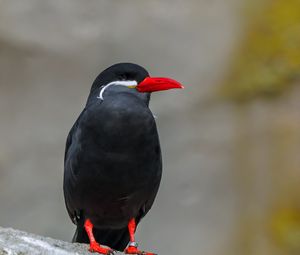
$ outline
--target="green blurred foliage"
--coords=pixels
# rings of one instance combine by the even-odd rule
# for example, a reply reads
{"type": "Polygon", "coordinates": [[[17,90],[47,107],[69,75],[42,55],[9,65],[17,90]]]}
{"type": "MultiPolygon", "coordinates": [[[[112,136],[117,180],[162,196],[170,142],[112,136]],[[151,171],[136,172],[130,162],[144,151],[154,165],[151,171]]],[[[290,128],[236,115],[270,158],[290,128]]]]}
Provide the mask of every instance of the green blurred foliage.
{"type": "Polygon", "coordinates": [[[270,231],[271,229],[271,235],[273,239],[286,253],[297,254],[300,250],[300,208],[294,207],[288,207],[282,208],[275,209],[273,214],[271,218],[270,231]]]}
{"type": "Polygon", "coordinates": [[[233,58],[233,62],[228,74],[228,76],[221,88],[221,94],[236,101],[240,101],[244,102],[260,96],[270,96],[279,95],[294,83],[299,76],[300,72],[300,0],[265,0],[258,3],[259,8],[252,8],[246,16],[249,18],[242,41],[236,52],[236,54],[233,58]]]}

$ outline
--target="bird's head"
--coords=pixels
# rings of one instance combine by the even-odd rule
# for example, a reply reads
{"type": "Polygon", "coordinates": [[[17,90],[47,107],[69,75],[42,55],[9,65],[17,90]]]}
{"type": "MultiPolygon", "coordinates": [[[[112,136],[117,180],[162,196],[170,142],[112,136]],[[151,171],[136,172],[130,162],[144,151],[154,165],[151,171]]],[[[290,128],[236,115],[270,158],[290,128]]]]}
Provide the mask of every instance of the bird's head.
{"type": "Polygon", "coordinates": [[[117,87],[120,89],[125,87],[131,89],[137,94],[144,94],[140,96],[148,98],[151,92],[173,89],[178,88],[180,89],[184,87],[178,82],[174,80],[169,78],[157,77],[150,77],[148,72],[142,67],[138,65],[130,63],[120,63],[109,67],[99,74],[92,86],[91,91],[99,90],[98,98],[102,100],[104,99],[104,94],[106,91],[113,90],[115,91],[117,87]]]}

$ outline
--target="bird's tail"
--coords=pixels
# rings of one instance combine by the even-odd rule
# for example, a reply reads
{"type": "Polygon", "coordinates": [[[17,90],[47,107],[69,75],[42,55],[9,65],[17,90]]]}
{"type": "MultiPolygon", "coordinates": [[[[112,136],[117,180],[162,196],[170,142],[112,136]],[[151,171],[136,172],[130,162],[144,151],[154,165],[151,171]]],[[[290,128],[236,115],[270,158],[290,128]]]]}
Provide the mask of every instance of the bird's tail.
{"type": "MultiPolygon", "coordinates": [[[[93,233],[96,240],[96,241],[102,245],[106,245],[115,250],[122,251],[125,249],[129,241],[129,235],[127,227],[123,229],[117,229],[109,230],[93,228],[93,233]]],[[[89,239],[86,232],[84,228],[81,224],[78,224],[77,227],[76,231],[73,237],[72,242],[87,243],[89,243],[89,239]]]]}

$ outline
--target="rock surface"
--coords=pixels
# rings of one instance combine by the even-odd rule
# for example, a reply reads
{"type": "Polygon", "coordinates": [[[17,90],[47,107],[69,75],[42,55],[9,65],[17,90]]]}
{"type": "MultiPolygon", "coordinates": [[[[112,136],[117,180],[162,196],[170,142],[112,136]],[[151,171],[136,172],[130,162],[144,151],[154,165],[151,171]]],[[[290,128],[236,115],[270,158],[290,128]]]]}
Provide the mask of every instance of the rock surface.
{"type": "MultiPolygon", "coordinates": [[[[93,254],[88,251],[88,245],[84,244],[74,243],[70,243],[59,240],[51,239],[53,238],[44,237],[13,229],[11,228],[0,228],[0,255],[24,255],[28,254],[33,255],[41,254],[46,255],[67,255],[76,254],[84,255],[93,254]]],[[[121,254],[123,253],[116,253],[116,255],[121,254]]]]}

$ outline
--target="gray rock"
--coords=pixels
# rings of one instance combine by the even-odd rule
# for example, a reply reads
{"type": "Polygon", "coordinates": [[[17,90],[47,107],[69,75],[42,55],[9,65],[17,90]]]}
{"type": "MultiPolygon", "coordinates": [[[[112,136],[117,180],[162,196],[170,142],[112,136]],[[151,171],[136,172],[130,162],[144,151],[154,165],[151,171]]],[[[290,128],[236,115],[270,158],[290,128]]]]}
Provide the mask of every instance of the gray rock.
{"type": "MultiPolygon", "coordinates": [[[[88,245],[84,244],[74,243],[69,243],[64,241],[52,239],[53,238],[44,237],[21,231],[10,228],[0,228],[0,255],[24,255],[28,254],[33,255],[51,255],[66,255],[77,254],[84,255],[93,254],[88,251],[88,245]]],[[[115,253],[120,255],[121,253],[115,253]]]]}

